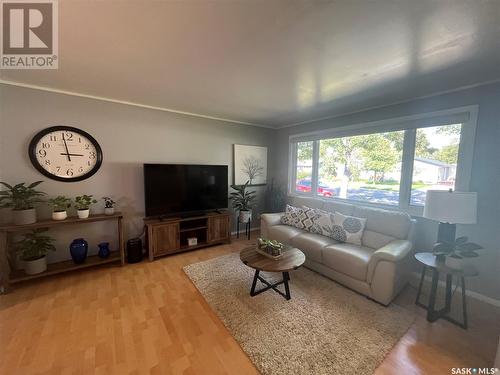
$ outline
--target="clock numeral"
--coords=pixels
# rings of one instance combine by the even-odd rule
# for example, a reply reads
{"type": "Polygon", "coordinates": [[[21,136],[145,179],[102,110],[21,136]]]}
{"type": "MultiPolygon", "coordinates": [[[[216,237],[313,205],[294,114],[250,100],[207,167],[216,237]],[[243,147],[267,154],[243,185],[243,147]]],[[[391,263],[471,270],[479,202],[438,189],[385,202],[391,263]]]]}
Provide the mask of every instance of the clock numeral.
{"type": "Polygon", "coordinates": [[[87,163],[88,166],[91,166],[91,162],[89,160],[87,163]]]}
{"type": "Polygon", "coordinates": [[[78,170],[78,172],[83,173],[81,172],[85,172],[84,171],[83,167],[79,167],[78,170]]]}
{"type": "Polygon", "coordinates": [[[68,141],[73,141],[73,133],[67,132],[64,134],[63,132],[63,138],[65,134],[65,140],[68,141]]]}
{"type": "Polygon", "coordinates": [[[51,163],[50,160],[46,159],[48,160],[45,160],[45,164],[48,165],[52,164],[51,163]]]}
{"type": "Polygon", "coordinates": [[[69,176],[73,176],[74,174],[73,169],[71,168],[67,170],[66,174],[69,176]]]}
{"type": "Polygon", "coordinates": [[[91,159],[95,159],[96,157],[96,153],[92,151],[92,152],[89,153],[90,160],[91,159]]]}
{"type": "Polygon", "coordinates": [[[61,168],[60,166],[56,166],[56,171],[59,172],[60,172],[61,168]]]}
{"type": "Polygon", "coordinates": [[[49,141],[57,141],[57,136],[55,135],[50,135],[49,139],[51,140],[49,141]]]}
{"type": "Polygon", "coordinates": [[[44,148],[50,148],[50,144],[48,143],[42,143],[42,148],[46,149],[44,148]]]}
{"type": "Polygon", "coordinates": [[[88,144],[86,144],[85,147],[86,150],[90,150],[90,145],[88,144]]]}
{"type": "Polygon", "coordinates": [[[82,140],[80,136],[78,139],[79,144],[80,143],[82,143],[82,140]]]}
{"type": "Polygon", "coordinates": [[[45,157],[47,156],[47,152],[45,150],[41,149],[38,151],[38,152],[41,157],[45,157]]]}

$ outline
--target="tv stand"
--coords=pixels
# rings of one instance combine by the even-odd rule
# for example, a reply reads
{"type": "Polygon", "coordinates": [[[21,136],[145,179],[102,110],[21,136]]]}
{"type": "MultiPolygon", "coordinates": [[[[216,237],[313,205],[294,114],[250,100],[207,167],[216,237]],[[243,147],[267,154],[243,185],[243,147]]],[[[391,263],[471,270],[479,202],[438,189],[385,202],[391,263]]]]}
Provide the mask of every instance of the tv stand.
{"type": "Polygon", "coordinates": [[[144,221],[146,228],[146,238],[149,260],[152,261],[158,257],[196,249],[223,243],[230,243],[231,224],[229,212],[221,212],[219,213],[209,213],[188,217],[176,217],[149,219],[145,217],[144,221]],[[189,245],[187,238],[197,237],[197,245],[189,245]]]}

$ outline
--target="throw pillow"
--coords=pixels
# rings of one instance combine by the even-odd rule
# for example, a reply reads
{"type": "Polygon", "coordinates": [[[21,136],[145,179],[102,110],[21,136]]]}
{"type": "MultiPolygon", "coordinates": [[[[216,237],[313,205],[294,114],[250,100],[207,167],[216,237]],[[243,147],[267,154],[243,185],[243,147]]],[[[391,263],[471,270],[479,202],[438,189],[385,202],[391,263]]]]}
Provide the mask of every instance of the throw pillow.
{"type": "Polygon", "coordinates": [[[281,218],[280,220],[282,224],[292,226],[296,226],[297,221],[299,220],[298,218],[300,211],[302,211],[300,208],[288,205],[286,207],[285,213],[281,218]]]}
{"type": "Polygon", "coordinates": [[[360,218],[344,215],[337,212],[332,213],[320,210],[316,210],[319,216],[315,221],[315,223],[321,230],[321,234],[332,238],[340,242],[344,242],[361,245],[361,240],[366,223],[366,218],[360,218]]]}
{"type": "Polygon", "coordinates": [[[320,233],[318,230],[314,231],[317,226],[314,221],[318,217],[318,213],[314,209],[306,207],[301,208],[288,205],[287,204],[285,214],[281,218],[281,223],[287,225],[291,226],[314,233],[320,233]]]}

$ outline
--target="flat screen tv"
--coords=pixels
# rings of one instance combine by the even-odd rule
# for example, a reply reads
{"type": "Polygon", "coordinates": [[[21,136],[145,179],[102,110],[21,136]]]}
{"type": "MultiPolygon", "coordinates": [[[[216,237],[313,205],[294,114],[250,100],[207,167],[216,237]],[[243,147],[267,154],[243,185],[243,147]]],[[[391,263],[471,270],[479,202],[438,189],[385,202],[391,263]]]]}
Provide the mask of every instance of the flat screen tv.
{"type": "Polygon", "coordinates": [[[228,167],[217,165],[192,165],[170,164],[144,164],[145,203],[146,217],[168,216],[206,212],[212,210],[224,209],[228,207],[228,167]]]}

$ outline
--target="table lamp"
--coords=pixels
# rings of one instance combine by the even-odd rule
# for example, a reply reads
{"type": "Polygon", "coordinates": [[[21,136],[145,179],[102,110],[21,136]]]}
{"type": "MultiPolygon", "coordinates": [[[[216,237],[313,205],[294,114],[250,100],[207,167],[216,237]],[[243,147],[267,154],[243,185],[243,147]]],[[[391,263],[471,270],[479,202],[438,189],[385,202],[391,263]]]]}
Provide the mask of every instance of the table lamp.
{"type": "Polygon", "coordinates": [[[454,242],[456,234],[456,224],[475,224],[477,215],[477,192],[458,192],[450,190],[427,190],[423,216],[426,218],[439,221],[438,236],[438,242],[454,242]]]}

